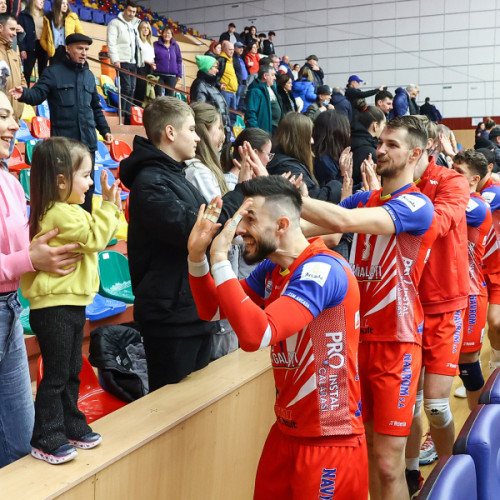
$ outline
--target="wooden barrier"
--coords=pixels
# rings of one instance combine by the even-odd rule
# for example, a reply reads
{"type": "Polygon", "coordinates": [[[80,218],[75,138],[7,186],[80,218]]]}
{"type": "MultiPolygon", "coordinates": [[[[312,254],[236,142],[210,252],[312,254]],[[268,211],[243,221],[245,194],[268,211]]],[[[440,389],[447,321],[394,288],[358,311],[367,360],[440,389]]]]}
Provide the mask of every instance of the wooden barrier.
{"type": "Polygon", "coordinates": [[[268,431],[274,420],[273,408],[275,393],[268,349],[252,353],[244,353],[240,349],[212,363],[204,369],[194,373],[178,384],[167,386],[126,406],[94,423],[92,428],[103,435],[103,444],[92,450],[80,450],[78,458],[66,464],[54,466],[27,456],[0,470],[0,495],[1,499],[32,500],[58,498],[66,500],[121,500],[125,499],[170,500],[248,500],[252,498],[257,463],[268,431]]]}

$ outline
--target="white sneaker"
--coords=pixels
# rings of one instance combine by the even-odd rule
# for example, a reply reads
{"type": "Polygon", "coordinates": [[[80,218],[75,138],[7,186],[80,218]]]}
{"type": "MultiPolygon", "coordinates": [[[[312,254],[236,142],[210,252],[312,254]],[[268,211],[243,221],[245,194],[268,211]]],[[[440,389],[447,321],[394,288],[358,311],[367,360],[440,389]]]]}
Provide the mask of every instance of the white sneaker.
{"type": "Polygon", "coordinates": [[[466,390],[464,386],[465,385],[458,386],[454,393],[454,396],[458,398],[463,398],[461,399],[467,398],[466,390]]]}
{"type": "Polygon", "coordinates": [[[425,440],[420,449],[419,458],[419,465],[427,465],[431,464],[438,459],[438,455],[435,449],[435,447],[429,431],[425,440]]]}

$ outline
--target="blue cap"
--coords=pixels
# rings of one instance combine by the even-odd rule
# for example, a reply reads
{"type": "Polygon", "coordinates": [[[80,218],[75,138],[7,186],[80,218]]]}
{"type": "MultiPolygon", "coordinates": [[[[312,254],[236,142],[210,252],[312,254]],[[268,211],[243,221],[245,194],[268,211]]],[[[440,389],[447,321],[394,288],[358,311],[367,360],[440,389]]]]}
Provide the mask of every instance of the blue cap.
{"type": "Polygon", "coordinates": [[[364,81],[362,80],[356,75],[351,75],[348,80],[348,82],[355,81],[360,82],[360,83],[364,81]]]}

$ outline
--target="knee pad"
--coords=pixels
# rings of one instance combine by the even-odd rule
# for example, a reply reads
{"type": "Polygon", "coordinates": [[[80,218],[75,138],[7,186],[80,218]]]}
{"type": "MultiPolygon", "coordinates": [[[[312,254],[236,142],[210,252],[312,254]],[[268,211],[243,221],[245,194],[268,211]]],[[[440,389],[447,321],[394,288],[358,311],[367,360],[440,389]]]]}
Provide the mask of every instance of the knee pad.
{"type": "Polygon", "coordinates": [[[452,422],[453,418],[450,409],[449,398],[434,399],[430,399],[424,398],[424,409],[428,419],[431,426],[437,429],[445,428],[452,422]]]}
{"type": "Polygon", "coordinates": [[[479,361],[472,363],[460,363],[459,368],[460,372],[459,375],[463,382],[466,390],[471,391],[476,391],[480,389],[484,386],[484,380],[481,369],[479,361]]]}
{"type": "Polygon", "coordinates": [[[414,410],[414,414],[413,412],[414,417],[419,417],[421,414],[421,408],[423,400],[423,390],[419,390],[418,392],[417,390],[415,405],[414,410]]]}

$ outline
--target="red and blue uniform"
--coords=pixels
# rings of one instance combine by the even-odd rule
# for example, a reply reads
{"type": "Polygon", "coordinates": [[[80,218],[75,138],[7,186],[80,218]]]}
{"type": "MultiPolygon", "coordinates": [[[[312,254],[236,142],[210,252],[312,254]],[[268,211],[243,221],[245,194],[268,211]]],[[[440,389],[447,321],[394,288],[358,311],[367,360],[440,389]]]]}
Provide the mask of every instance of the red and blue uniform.
{"type": "Polygon", "coordinates": [[[356,234],[353,240],[350,263],[359,284],[361,295],[361,341],[359,359],[364,421],[374,419],[374,428],[376,432],[394,435],[409,435],[421,362],[421,341],[423,313],[418,294],[418,284],[436,234],[436,229],[433,223],[433,204],[412,183],[387,196],[382,196],[382,191],[362,192],[349,197],[340,204],[345,208],[382,207],[390,214],[395,226],[395,233],[390,235],[356,234]]]}

